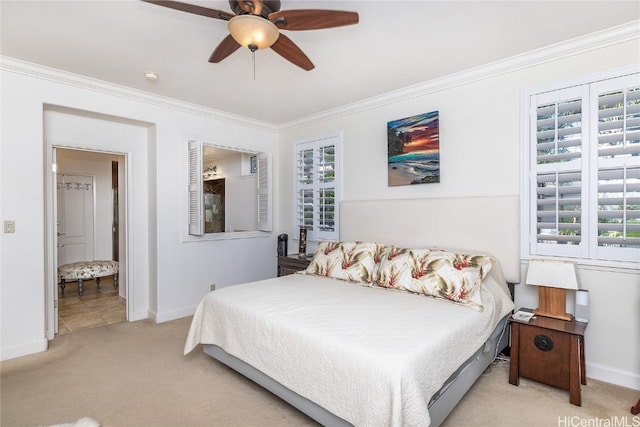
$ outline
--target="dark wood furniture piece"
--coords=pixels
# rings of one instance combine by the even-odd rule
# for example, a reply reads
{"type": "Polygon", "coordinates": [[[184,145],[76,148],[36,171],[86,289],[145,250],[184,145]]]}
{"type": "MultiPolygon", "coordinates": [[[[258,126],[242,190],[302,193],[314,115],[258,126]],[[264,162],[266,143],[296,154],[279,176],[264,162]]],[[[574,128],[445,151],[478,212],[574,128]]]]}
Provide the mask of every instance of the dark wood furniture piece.
{"type": "Polygon", "coordinates": [[[292,274],[298,271],[306,269],[310,262],[312,256],[307,256],[301,257],[298,255],[290,255],[286,256],[278,256],[278,276],[282,276],[292,274]]]}
{"type": "MultiPolygon", "coordinates": [[[[547,317],[537,316],[526,322],[510,319],[512,328],[511,333],[511,353],[509,377],[509,383],[518,386],[520,376],[570,391],[570,404],[581,406],[581,384],[586,386],[586,377],[584,347],[584,335],[587,323],[572,321],[566,321],[547,317]]],[[[520,309],[524,311],[532,311],[527,309],[520,309]]]]}

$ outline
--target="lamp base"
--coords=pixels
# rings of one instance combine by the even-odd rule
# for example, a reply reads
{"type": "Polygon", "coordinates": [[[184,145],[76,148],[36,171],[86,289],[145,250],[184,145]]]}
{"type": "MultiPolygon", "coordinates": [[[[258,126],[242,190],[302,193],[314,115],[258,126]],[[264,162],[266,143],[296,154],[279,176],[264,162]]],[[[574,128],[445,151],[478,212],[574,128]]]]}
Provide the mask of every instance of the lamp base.
{"type": "Polygon", "coordinates": [[[543,286],[539,286],[539,307],[533,311],[535,315],[540,316],[554,318],[566,321],[573,321],[573,316],[565,312],[566,300],[566,290],[562,288],[555,288],[543,286]]]}
{"type": "Polygon", "coordinates": [[[542,311],[538,308],[536,308],[533,313],[537,316],[547,317],[552,318],[558,319],[566,321],[572,321],[573,319],[573,315],[569,313],[560,314],[556,314],[544,312],[542,311]]]}

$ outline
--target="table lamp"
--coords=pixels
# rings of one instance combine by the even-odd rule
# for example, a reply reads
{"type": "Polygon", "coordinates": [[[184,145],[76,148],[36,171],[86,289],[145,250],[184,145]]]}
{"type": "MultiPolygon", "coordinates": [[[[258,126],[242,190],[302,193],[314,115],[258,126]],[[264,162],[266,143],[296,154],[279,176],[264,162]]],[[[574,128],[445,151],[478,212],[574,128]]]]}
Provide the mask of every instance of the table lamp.
{"type": "Polygon", "coordinates": [[[566,313],[566,289],[578,290],[578,283],[575,263],[565,261],[545,260],[530,260],[525,284],[538,286],[539,294],[539,307],[534,310],[534,314],[539,316],[548,317],[569,321],[574,318],[571,314],[566,313]]]}

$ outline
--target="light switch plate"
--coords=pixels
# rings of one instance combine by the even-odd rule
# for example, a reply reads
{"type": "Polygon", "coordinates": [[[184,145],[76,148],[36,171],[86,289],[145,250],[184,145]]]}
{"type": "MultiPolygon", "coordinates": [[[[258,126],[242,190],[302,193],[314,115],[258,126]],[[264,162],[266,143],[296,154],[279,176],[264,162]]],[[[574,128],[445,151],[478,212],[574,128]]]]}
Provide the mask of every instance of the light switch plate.
{"type": "Polygon", "coordinates": [[[13,220],[5,220],[4,223],[4,233],[15,233],[15,221],[13,220]]]}

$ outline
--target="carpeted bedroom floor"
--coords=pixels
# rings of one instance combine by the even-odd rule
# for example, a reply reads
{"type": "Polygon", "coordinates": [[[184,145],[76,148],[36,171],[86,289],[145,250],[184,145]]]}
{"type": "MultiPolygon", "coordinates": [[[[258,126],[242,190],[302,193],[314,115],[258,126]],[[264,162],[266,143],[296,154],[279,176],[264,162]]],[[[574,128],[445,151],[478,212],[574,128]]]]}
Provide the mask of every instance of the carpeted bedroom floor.
{"type": "MultiPolygon", "coordinates": [[[[312,426],[317,424],[273,395],[207,356],[198,349],[186,356],[181,355],[191,317],[161,324],[145,321],[121,323],[59,336],[51,343],[49,351],[2,362],[0,366],[1,380],[0,423],[3,427],[44,426],[72,422],[84,417],[92,417],[104,427],[117,426],[173,427],[186,426],[312,426]]],[[[582,389],[583,407],[569,405],[567,392],[523,379],[518,387],[508,384],[508,363],[493,365],[491,372],[484,374],[444,423],[444,427],[465,426],[548,426],[605,425],[640,426],[640,417],[631,415],[630,409],[640,397],[640,392],[590,379],[582,389]]]]}

